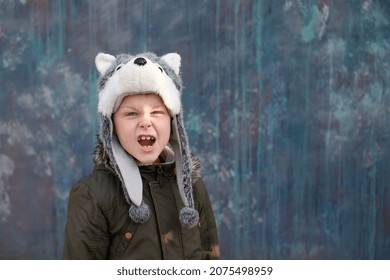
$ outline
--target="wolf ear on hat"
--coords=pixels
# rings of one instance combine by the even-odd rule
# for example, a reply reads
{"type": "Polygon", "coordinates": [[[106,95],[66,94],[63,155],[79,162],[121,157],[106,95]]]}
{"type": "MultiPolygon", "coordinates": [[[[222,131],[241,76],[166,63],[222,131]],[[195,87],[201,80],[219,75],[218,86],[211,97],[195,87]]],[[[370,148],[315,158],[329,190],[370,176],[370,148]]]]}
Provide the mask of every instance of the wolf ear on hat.
{"type": "Polygon", "coordinates": [[[176,75],[179,75],[181,63],[181,58],[179,54],[175,53],[169,53],[165,55],[160,58],[169,65],[172,69],[176,75]]]}
{"type": "Polygon", "coordinates": [[[95,64],[97,69],[101,75],[104,75],[108,69],[116,59],[115,57],[109,54],[101,53],[100,53],[96,56],[95,60],[95,64]]]}

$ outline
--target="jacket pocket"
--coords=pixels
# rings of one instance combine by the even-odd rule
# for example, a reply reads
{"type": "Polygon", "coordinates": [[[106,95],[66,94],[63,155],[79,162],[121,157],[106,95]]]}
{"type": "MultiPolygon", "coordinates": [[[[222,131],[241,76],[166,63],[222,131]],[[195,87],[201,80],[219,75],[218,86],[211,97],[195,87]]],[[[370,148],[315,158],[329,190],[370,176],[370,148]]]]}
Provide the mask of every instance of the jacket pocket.
{"type": "Polygon", "coordinates": [[[202,255],[201,238],[199,228],[200,224],[197,225],[190,229],[182,228],[182,240],[183,240],[182,244],[184,251],[184,259],[202,259],[202,255]]]}
{"type": "Polygon", "coordinates": [[[138,227],[138,225],[132,222],[130,222],[127,227],[125,231],[119,234],[115,237],[114,237],[112,241],[112,245],[110,247],[110,255],[111,255],[110,259],[123,259],[123,255],[126,250],[130,244],[136,231],[138,227]]]}

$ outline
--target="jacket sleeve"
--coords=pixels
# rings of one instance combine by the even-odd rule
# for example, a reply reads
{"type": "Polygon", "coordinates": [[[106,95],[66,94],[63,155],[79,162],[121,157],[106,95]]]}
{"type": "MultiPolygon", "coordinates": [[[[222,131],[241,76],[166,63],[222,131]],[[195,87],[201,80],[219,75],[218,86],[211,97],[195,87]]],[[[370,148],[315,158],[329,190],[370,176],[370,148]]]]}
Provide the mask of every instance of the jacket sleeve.
{"type": "Polygon", "coordinates": [[[68,206],[67,221],[65,226],[64,239],[63,259],[106,259],[109,243],[108,225],[102,211],[99,206],[90,189],[86,184],[80,182],[72,188],[69,197],[68,206]]]}
{"type": "Polygon", "coordinates": [[[217,228],[215,219],[207,189],[202,179],[200,177],[195,184],[195,197],[199,212],[200,218],[200,222],[199,227],[200,229],[201,243],[203,250],[203,259],[220,259],[220,251],[218,237],[217,228]]]}

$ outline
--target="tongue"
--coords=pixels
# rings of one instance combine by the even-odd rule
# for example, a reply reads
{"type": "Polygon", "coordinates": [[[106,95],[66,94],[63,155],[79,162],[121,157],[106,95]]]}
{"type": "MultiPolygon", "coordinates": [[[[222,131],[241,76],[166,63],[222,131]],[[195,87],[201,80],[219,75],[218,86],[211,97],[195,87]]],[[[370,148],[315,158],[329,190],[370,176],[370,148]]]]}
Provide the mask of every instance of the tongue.
{"type": "Polygon", "coordinates": [[[137,141],[139,142],[141,146],[152,146],[154,142],[153,140],[141,140],[137,141]]]}

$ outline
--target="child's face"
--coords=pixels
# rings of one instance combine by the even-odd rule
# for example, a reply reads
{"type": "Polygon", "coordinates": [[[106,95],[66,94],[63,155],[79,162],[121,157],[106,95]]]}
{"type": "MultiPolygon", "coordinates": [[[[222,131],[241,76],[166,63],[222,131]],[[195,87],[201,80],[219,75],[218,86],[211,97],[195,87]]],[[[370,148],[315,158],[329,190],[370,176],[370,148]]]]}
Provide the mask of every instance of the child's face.
{"type": "Polygon", "coordinates": [[[123,99],[119,107],[113,116],[115,131],[123,148],[141,163],[153,163],[158,162],[159,156],[169,141],[171,129],[171,117],[161,98],[155,94],[138,94],[128,96],[123,99]]]}

